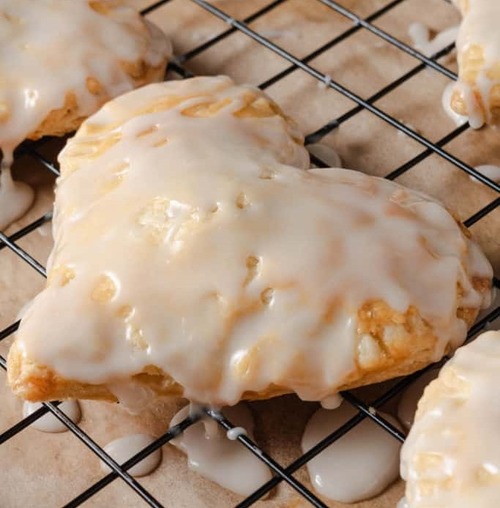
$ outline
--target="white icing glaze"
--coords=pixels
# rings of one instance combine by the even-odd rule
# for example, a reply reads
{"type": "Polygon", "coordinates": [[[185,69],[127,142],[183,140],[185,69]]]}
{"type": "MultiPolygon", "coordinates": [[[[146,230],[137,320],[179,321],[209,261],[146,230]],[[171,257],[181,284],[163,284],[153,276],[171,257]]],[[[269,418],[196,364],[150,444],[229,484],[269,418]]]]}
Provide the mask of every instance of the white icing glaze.
{"type": "Polygon", "coordinates": [[[227,438],[230,440],[234,441],[238,439],[238,437],[247,435],[247,432],[245,428],[241,427],[235,427],[233,428],[228,430],[227,433],[227,438]]]}
{"type": "Polygon", "coordinates": [[[343,400],[342,396],[339,394],[335,394],[321,400],[320,403],[322,407],[322,408],[331,410],[336,409],[342,404],[343,400]]]}
{"type": "Polygon", "coordinates": [[[429,58],[454,42],[457,36],[459,26],[454,26],[450,27],[436,34],[431,40],[430,36],[430,32],[428,27],[419,22],[415,22],[409,25],[408,32],[412,40],[413,47],[429,58]]]}
{"type": "Polygon", "coordinates": [[[498,27],[500,16],[500,2],[496,0],[453,0],[454,4],[461,10],[463,17],[459,30],[456,42],[459,64],[462,72],[464,67],[462,59],[466,51],[472,47],[477,46],[481,48],[484,61],[481,62],[481,67],[475,81],[478,98],[474,96],[471,86],[463,81],[457,84],[466,102],[469,121],[472,128],[479,128],[490,118],[490,95],[493,85],[500,84],[497,67],[500,61],[500,31],[498,27]]]}
{"type": "Polygon", "coordinates": [[[37,233],[41,236],[43,237],[47,237],[52,235],[52,226],[51,222],[46,222],[41,226],[36,229],[37,233]]]}
{"type": "MultiPolygon", "coordinates": [[[[492,165],[480,165],[475,167],[476,170],[483,175],[489,178],[495,182],[500,183],[500,166],[492,165]]],[[[471,180],[478,183],[478,181],[474,176],[470,175],[471,180]]]]}
{"type": "Polygon", "coordinates": [[[403,447],[401,457],[401,475],[407,480],[406,493],[409,508],[472,508],[497,508],[500,498],[500,332],[487,332],[467,346],[459,349],[455,355],[442,369],[437,380],[433,381],[426,390],[419,404],[415,422],[403,447]]]}
{"type": "Polygon", "coordinates": [[[469,120],[466,116],[456,113],[451,107],[451,97],[455,86],[455,82],[451,82],[444,88],[442,96],[442,106],[445,112],[452,121],[458,126],[465,124],[469,120]]]}
{"type": "MultiPolygon", "coordinates": [[[[119,438],[107,444],[104,449],[108,455],[109,455],[120,465],[124,463],[155,441],[155,438],[146,434],[135,434],[119,438]]],[[[150,474],[160,465],[162,458],[161,448],[158,448],[141,461],[136,464],[128,470],[128,473],[135,477],[141,477],[150,474]]],[[[101,469],[106,473],[113,471],[102,461],[100,461],[101,469]]]]}
{"type": "Polygon", "coordinates": [[[23,318],[29,308],[32,304],[33,303],[33,299],[30,300],[24,304],[18,312],[16,316],[16,320],[19,320],[23,318]]]}
{"type": "MultiPolygon", "coordinates": [[[[236,493],[245,496],[250,494],[271,478],[271,472],[263,462],[255,456],[240,443],[235,441],[239,435],[249,435],[253,440],[253,430],[254,424],[252,416],[248,408],[243,403],[223,410],[224,415],[234,424],[241,425],[232,429],[226,433],[215,421],[205,416],[203,422],[198,422],[190,426],[178,437],[173,440],[172,444],[187,454],[189,468],[223,487],[236,493]],[[204,424],[208,422],[213,422],[215,426],[210,425],[208,433],[204,424]]],[[[171,426],[178,424],[189,414],[189,405],[177,413],[171,421],[171,426]]]]}
{"type": "Polygon", "coordinates": [[[47,265],[53,281],[35,300],[22,322],[17,337],[20,352],[66,377],[92,383],[107,383],[118,396],[117,386],[148,365],[157,365],[183,386],[186,399],[217,405],[234,405],[246,391],[261,392],[272,385],[289,387],[305,400],[320,400],[336,392],[346,376],[354,370],[359,307],[378,298],[402,313],[413,304],[437,336],[433,359],[440,359],[448,344],[457,347],[466,336],[466,324],[456,316],[457,282],[463,287],[462,303],[473,306],[489,305],[488,296],[472,288],[471,277],[491,277],[491,266],[443,207],[431,199],[389,181],[342,169],[314,169],[307,171],[279,164],[283,162],[308,167],[307,152],[290,138],[290,129],[281,117],[237,118],[233,113],[240,110],[247,88],[232,87],[226,78],[198,78],[193,80],[150,85],[111,102],[87,122],[61,153],[63,174],[58,183],[54,226],[56,247],[47,265]],[[180,111],[205,104],[208,99],[228,103],[210,118],[188,117],[180,111]],[[131,111],[144,111],[171,94],[191,97],[169,109],[150,112],[127,119],[131,111]],[[98,157],[99,135],[86,134],[111,123],[116,143],[98,157]]]}
{"type": "Polygon", "coordinates": [[[306,146],[310,153],[320,159],[328,165],[333,168],[342,168],[342,162],[340,157],[334,148],[328,145],[321,143],[314,143],[306,146]]]}
{"type": "Polygon", "coordinates": [[[412,22],[408,27],[408,35],[410,36],[413,46],[418,49],[424,46],[429,42],[430,38],[430,31],[428,27],[424,24],[420,22],[412,22]]]}
{"type": "Polygon", "coordinates": [[[397,415],[399,420],[404,426],[407,429],[411,428],[418,403],[423,393],[425,388],[432,380],[436,378],[438,374],[438,370],[434,369],[423,374],[410,386],[406,389],[399,403],[397,415]]]}
{"type": "Polygon", "coordinates": [[[30,186],[22,182],[14,181],[12,178],[10,169],[3,164],[0,167],[0,231],[2,231],[9,225],[16,220],[22,217],[31,206],[34,199],[34,191],[30,186]]]}
{"type": "MultiPolygon", "coordinates": [[[[306,464],[312,484],[318,492],[329,499],[342,502],[351,503],[370,498],[380,493],[398,477],[398,470],[400,443],[383,429],[373,422],[366,419],[359,424],[306,464]]],[[[338,409],[331,411],[320,409],[313,415],[307,424],[302,441],[302,450],[306,452],[354,416],[357,412],[345,402],[338,409]]],[[[381,413],[385,419],[398,426],[397,422],[389,416],[381,413]]]]}
{"type": "Polygon", "coordinates": [[[100,83],[108,97],[113,97],[133,88],[133,78],[126,72],[123,63],[142,61],[153,67],[159,66],[170,51],[169,43],[156,27],[142,19],[134,8],[123,5],[113,6],[112,2],[101,2],[103,8],[109,11],[105,16],[92,8],[88,0],[0,0],[0,76],[0,148],[7,154],[36,129],[52,110],[63,108],[67,93],[74,92],[82,117],[93,113],[103,102],[103,97],[90,92],[87,86],[87,79],[92,78],[100,83]]]}
{"type": "MultiPolygon", "coordinates": [[[[68,430],[66,426],[55,416],[50,411],[36,420],[30,426],[42,432],[53,433],[60,433],[68,430]]],[[[81,418],[81,411],[79,403],[75,400],[67,400],[58,405],[58,407],[61,411],[65,413],[67,417],[75,423],[79,422],[81,418]]],[[[23,418],[25,418],[43,406],[41,403],[34,403],[25,401],[23,405],[23,418]]]]}
{"type": "Polygon", "coordinates": [[[318,88],[322,89],[324,90],[329,89],[330,86],[332,81],[332,77],[330,75],[326,74],[322,80],[317,83],[318,88]]]}

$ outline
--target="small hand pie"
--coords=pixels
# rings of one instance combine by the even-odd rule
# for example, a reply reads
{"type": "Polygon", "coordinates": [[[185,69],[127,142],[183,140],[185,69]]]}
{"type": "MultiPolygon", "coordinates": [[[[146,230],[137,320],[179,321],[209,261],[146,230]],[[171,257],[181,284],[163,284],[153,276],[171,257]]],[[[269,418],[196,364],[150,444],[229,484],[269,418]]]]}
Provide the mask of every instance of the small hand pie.
{"type": "Polygon", "coordinates": [[[118,0],[0,0],[0,148],[4,153],[4,158],[10,159],[13,149],[25,139],[37,139],[45,135],[61,135],[75,130],[86,117],[93,113],[109,99],[150,82],[162,80],[171,50],[169,42],[158,28],[141,17],[137,11],[118,0]]]}
{"type": "Polygon", "coordinates": [[[408,508],[499,508],[500,499],[500,331],[484,333],[472,343],[459,349],[451,360],[442,369],[438,378],[427,387],[419,404],[414,425],[402,449],[401,473],[407,482],[406,493],[408,508]]]}
{"type": "Polygon", "coordinates": [[[484,123],[495,124],[500,123],[500,0],[453,0],[462,13],[463,19],[460,27],[456,44],[459,68],[459,79],[451,95],[451,108],[459,114],[468,116],[471,126],[475,128],[481,127],[484,123]]]}
{"type": "Polygon", "coordinates": [[[319,400],[341,390],[409,373],[439,358],[462,343],[480,308],[489,302],[491,267],[465,229],[436,201],[389,181],[342,169],[306,170],[309,160],[296,127],[262,92],[248,86],[235,86],[228,77],[216,77],[151,85],[113,100],[85,122],[60,155],[62,177],[58,180],[54,226],[55,245],[49,261],[47,287],[38,295],[24,317],[8,359],[8,379],[14,392],[30,401],[73,397],[119,400],[129,405],[149,393],[180,395],[205,404],[231,405],[243,398],[263,398],[294,391],[305,400],[319,400]]]}

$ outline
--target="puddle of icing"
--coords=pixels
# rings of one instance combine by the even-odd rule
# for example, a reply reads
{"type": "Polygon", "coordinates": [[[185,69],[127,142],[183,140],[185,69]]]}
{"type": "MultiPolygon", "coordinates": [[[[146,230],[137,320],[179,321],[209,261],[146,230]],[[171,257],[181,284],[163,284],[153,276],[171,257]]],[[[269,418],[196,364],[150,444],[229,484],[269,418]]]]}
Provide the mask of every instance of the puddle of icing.
{"type": "MultiPolygon", "coordinates": [[[[478,172],[492,180],[497,183],[500,183],[500,166],[492,165],[480,165],[475,167],[478,172]]],[[[469,178],[475,182],[480,182],[474,176],[470,175],[469,178]]]]}
{"type": "MultiPolygon", "coordinates": [[[[117,463],[122,464],[138,453],[153,442],[155,441],[155,438],[146,434],[134,434],[119,438],[107,444],[104,449],[117,463]]],[[[161,448],[158,448],[141,461],[129,469],[128,473],[135,477],[145,476],[151,473],[160,465],[162,458],[161,448]]],[[[108,474],[111,470],[105,463],[101,461],[101,469],[108,474]]]]}
{"type": "MultiPolygon", "coordinates": [[[[226,432],[213,420],[207,417],[189,427],[178,437],[172,440],[172,444],[187,454],[189,468],[194,471],[225,488],[246,497],[271,478],[271,472],[263,462],[255,456],[240,443],[236,441],[239,435],[247,435],[253,439],[254,422],[249,409],[243,404],[223,409],[224,415],[234,424],[239,426],[226,432]]],[[[190,406],[186,406],[175,415],[170,424],[172,426],[177,424],[189,415],[190,406]]]]}
{"type": "Polygon", "coordinates": [[[329,166],[335,168],[342,168],[342,162],[340,157],[337,152],[333,148],[328,145],[321,143],[314,143],[307,146],[307,150],[313,155],[319,158],[329,166]]]}
{"type": "MultiPolygon", "coordinates": [[[[316,491],[328,499],[348,503],[356,502],[370,498],[380,493],[398,478],[399,470],[399,453],[401,445],[397,440],[372,421],[365,419],[359,424],[313,459],[306,464],[311,481],[316,491]]],[[[319,409],[307,423],[302,440],[302,451],[306,452],[328,435],[337,429],[356,414],[356,410],[347,404],[343,404],[336,410],[319,409]]],[[[399,427],[395,419],[380,412],[384,418],[399,427]]]]}
{"type": "Polygon", "coordinates": [[[30,186],[22,182],[15,181],[12,179],[10,167],[7,167],[7,161],[3,161],[0,167],[0,231],[2,231],[10,224],[24,215],[31,206],[34,200],[34,191],[30,186]]]}
{"type": "MultiPolygon", "coordinates": [[[[68,430],[66,426],[55,416],[49,412],[44,415],[32,423],[31,427],[43,432],[52,433],[60,433],[68,430]]],[[[67,417],[75,423],[79,422],[81,418],[81,411],[80,406],[77,400],[67,400],[59,404],[58,408],[65,413],[67,417]]],[[[23,418],[25,418],[43,406],[43,404],[38,402],[29,402],[25,401],[23,405],[23,418]]]]}
{"type": "Polygon", "coordinates": [[[414,418],[418,403],[427,385],[439,375],[439,369],[432,369],[424,374],[405,390],[399,403],[397,414],[399,420],[406,429],[410,429],[413,424],[414,418]]]}
{"type": "Polygon", "coordinates": [[[459,27],[458,25],[450,27],[439,32],[431,39],[431,36],[429,28],[420,22],[414,22],[409,25],[408,32],[409,35],[412,40],[412,45],[425,56],[430,57],[456,41],[459,27]]]}

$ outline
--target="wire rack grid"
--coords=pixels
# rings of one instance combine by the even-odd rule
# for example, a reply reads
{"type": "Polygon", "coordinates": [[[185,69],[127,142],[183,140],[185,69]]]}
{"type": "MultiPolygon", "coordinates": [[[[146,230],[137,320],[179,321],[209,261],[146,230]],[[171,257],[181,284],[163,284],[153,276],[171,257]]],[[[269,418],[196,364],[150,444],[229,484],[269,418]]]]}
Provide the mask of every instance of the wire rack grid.
{"type": "MultiPolygon", "coordinates": [[[[306,136],[306,144],[315,143],[361,112],[366,111],[421,145],[421,152],[397,167],[391,169],[385,176],[391,180],[399,178],[425,159],[434,155],[446,160],[460,170],[476,178],[481,184],[500,194],[500,186],[448,151],[444,147],[469,128],[468,123],[457,127],[436,141],[432,141],[382,109],[376,102],[424,71],[439,74],[450,80],[457,80],[456,74],[439,63],[439,59],[453,50],[452,44],[428,58],[396,37],[374,24],[377,20],[408,0],[391,0],[364,19],[338,2],[331,0],[310,0],[310,4],[319,3],[351,22],[348,28],[300,59],[251,27],[253,23],[289,1],[285,0],[271,1],[241,21],[234,18],[212,3],[204,0],[188,0],[200,9],[226,23],[227,28],[169,63],[169,71],[181,78],[191,77],[193,73],[189,69],[189,61],[225,40],[235,32],[239,32],[280,57],[287,64],[282,70],[260,84],[260,89],[266,89],[296,71],[307,73],[328,89],[350,100],[353,106],[341,115],[334,118],[306,136]],[[312,61],[360,31],[367,31],[414,59],[413,67],[365,99],[314,67],[312,61]]],[[[404,433],[378,414],[377,409],[399,394],[425,371],[421,371],[399,381],[381,396],[370,402],[363,401],[351,392],[344,392],[342,397],[358,411],[356,415],[310,450],[286,466],[280,464],[248,437],[240,434],[238,441],[268,466],[274,473],[273,478],[238,504],[238,508],[250,507],[281,482],[285,482],[313,507],[327,507],[311,490],[295,478],[294,473],[322,451],[368,417],[402,443],[405,438],[404,433]]],[[[154,507],[170,506],[167,500],[158,500],[137,480],[127,473],[130,468],[152,452],[165,444],[198,420],[200,416],[191,415],[163,435],[124,464],[118,464],[78,425],[72,422],[58,407],[58,402],[45,404],[29,416],[22,419],[0,434],[0,445],[23,431],[37,419],[50,412],[64,424],[72,434],[109,466],[111,472],[79,494],[64,506],[78,507],[116,479],[119,478],[148,505],[154,507]]],[[[0,252],[7,248],[16,255],[20,263],[25,263],[42,276],[46,276],[45,268],[26,250],[19,246],[18,241],[29,235],[50,221],[53,215],[49,212],[8,237],[0,231],[0,252]]],[[[46,171],[58,176],[57,161],[42,155],[44,140],[33,143],[25,143],[17,153],[33,159],[46,171]]],[[[464,224],[469,227],[484,219],[500,206],[499,195],[465,220],[464,224]]],[[[497,306],[475,324],[469,332],[469,340],[500,316],[500,306],[497,306]]],[[[233,428],[233,424],[220,412],[206,408],[204,412],[226,430],[233,428]]],[[[0,342],[14,334],[20,324],[16,320],[0,332],[0,342]]],[[[148,16],[172,0],[159,0],[143,9],[142,14],[148,16]]],[[[326,162],[313,155],[312,160],[316,166],[327,167],[326,162]]],[[[6,359],[0,355],[0,368],[6,370],[6,359]]],[[[493,285],[500,288],[500,281],[495,277],[493,285]]]]}

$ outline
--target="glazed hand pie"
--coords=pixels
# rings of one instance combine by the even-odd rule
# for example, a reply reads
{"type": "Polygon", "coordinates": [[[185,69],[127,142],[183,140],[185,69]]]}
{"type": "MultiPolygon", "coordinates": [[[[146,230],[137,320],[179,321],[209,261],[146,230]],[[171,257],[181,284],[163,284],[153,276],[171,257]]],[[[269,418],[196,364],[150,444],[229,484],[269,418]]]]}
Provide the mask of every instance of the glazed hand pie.
{"type": "Polygon", "coordinates": [[[173,394],[206,404],[231,405],[242,399],[255,399],[293,392],[307,400],[320,400],[340,390],[412,372],[461,345],[480,307],[489,304],[491,267],[465,229],[436,201],[389,181],[342,169],[307,170],[308,158],[296,126],[263,93],[251,87],[234,85],[228,77],[205,78],[150,85],[111,101],[84,123],[60,155],[61,175],[57,185],[54,227],[55,245],[49,261],[47,286],[27,310],[8,358],[8,380],[14,392],[27,400],[43,400],[72,397],[117,400],[130,405],[151,395],[173,394]]]}
{"type": "Polygon", "coordinates": [[[456,41],[459,69],[459,79],[451,95],[451,107],[458,114],[468,116],[471,127],[480,128],[484,123],[495,124],[500,123],[500,32],[499,28],[500,18],[500,2],[496,0],[453,0],[462,13],[463,18],[456,41]]]}
{"type": "Polygon", "coordinates": [[[500,331],[484,333],[472,343],[459,349],[455,355],[442,369],[438,378],[427,387],[419,404],[414,425],[402,449],[401,473],[406,482],[407,508],[498,508],[500,500],[500,331]]]}
{"type": "Polygon", "coordinates": [[[10,161],[14,148],[25,139],[37,139],[45,135],[61,135],[75,130],[86,117],[93,113],[109,99],[144,84],[163,79],[167,60],[171,51],[170,44],[158,28],[141,17],[137,11],[118,0],[0,0],[0,147],[6,160],[10,161]]]}

